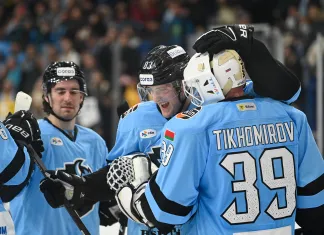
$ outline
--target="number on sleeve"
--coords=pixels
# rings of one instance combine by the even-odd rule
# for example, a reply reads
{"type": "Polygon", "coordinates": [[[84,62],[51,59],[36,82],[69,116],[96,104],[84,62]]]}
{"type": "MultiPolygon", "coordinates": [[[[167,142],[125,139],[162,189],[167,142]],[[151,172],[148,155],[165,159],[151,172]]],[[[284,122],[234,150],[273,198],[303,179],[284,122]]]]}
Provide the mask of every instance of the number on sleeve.
{"type": "Polygon", "coordinates": [[[8,136],[3,128],[0,127],[0,137],[5,140],[9,139],[8,138],[8,136]]]}

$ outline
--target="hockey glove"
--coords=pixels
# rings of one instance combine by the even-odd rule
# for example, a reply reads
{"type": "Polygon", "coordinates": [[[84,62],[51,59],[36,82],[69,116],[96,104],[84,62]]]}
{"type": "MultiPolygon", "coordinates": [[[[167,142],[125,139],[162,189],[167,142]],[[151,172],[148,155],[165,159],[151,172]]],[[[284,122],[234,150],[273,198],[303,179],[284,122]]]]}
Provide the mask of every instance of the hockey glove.
{"type": "Polygon", "coordinates": [[[85,178],[75,175],[71,175],[65,172],[61,171],[54,171],[50,170],[46,172],[51,176],[43,179],[40,183],[40,189],[48,203],[51,207],[55,208],[62,207],[64,204],[65,198],[68,199],[71,204],[75,209],[83,205],[84,201],[84,195],[83,191],[85,183],[85,178]]]}
{"type": "Polygon", "coordinates": [[[201,36],[197,39],[193,46],[197,53],[203,53],[208,52],[211,54],[216,54],[226,49],[233,49],[237,51],[243,59],[243,60],[247,60],[251,54],[251,50],[253,41],[253,37],[254,27],[242,24],[238,25],[222,26],[209,31],[201,36]]]}
{"type": "Polygon", "coordinates": [[[99,209],[100,225],[105,226],[110,226],[117,222],[121,223],[122,224],[126,219],[126,223],[124,223],[124,226],[127,226],[127,218],[121,211],[119,207],[115,198],[112,199],[108,201],[100,202],[99,209]]]}
{"type": "Polygon", "coordinates": [[[129,218],[136,222],[145,224],[150,227],[155,227],[151,222],[147,220],[138,202],[140,196],[144,194],[146,186],[148,181],[152,175],[158,168],[152,163],[148,157],[143,154],[139,154],[135,154],[121,157],[114,160],[111,164],[109,171],[107,175],[107,181],[111,188],[117,191],[115,196],[118,204],[123,213],[129,218]]]}
{"type": "Polygon", "coordinates": [[[3,122],[13,138],[17,141],[21,141],[27,144],[31,144],[40,157],[42,152],[44,151],[43,143],[41,139],[41,132],[37,121],[33,115],[30,111],[19,111],[13,114],[9,113],[4,122],[3,122]]]}

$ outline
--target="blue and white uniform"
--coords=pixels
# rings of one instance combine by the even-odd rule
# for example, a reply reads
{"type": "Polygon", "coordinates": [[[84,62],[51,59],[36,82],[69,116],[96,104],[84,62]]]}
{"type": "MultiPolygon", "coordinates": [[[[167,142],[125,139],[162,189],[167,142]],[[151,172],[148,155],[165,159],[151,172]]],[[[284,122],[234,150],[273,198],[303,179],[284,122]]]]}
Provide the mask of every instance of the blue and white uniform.
{"type": "MultiPolygon", "coordinates": [[[[75,127],[74,137],[71,137],[65,132],[51,124],[49,120],[39,120],[39,124],[41,131],[41,137],[44,143],[45,150],[42,155],[42,159],[48,170],[61,170],[71,174],[75,174],[82,176],[98,170],[106,165],[106,160],[108,156],[108,150],[104,140],[95,132],[87,128],[77,125],[75,127]]],[[[53,209],[46,201],[39,189],[39,183],[44,178],[38,168],[36,167],[30,183],[20,194],[18,198],[14,199],[10,204],[12,214],[16,228],[16,234],[20,235],[27,234],[39,235],[48,234],[58,234],[62,235],[81,234],[79,230],[68,213],[64,208],[53,209]]],[[[99,229],[100,225],[98,209],[98,203],[92,206],[82,208],[82,211],[77,211],[91,234],[99,234],[99,229]]]]}
{"type": "MultiPolygon", "coordinates": [[[[0,124],[0,156],[1,160],[0,169],[0,197],[2,197],[6,193],[6,189],[9,188],[13,189],[17,186],[24,184],[25,181],[29,179],[29,175],[31,164],[29,156],[25,148],[24,150],[19,149],[14,140],[11,136],[9,132],[1,122],[0,124]]],[[[2,200],[0,199],[0,234],[12,235],[15,234],[14,225],[11,217],[9,213],[5,209],[2,200]]]]}
{"type": "MultiPolygon", "coordinates": [[[[168,120],[162,116],[156,103],[152,101],[145,102],[135,105],[122,115],[118,126],[116,139],[116,143],[109,153],[108,158],[111,161],[121,156],[123,156],[138,152],[147,153],[153,162],[158,166],[160,165],[160,137],[162,129],[168,120]]],[[[157,229],[151,229],[141,224],[136,223],[132,220],[128,220],[128,235],[138,235],[149,234],[149,232],[158,234],[157,229]]],[[[254,96],[256,95],[253,89],[253,81],[247,83],[245,90],[245,94],[254,96]]],[[[300,91],[298,91],[296,95],[290,100],[287,102],[294,102],[298,97],[300,91]]],[[[179,231],[176,227],[170,235],[175,234],[179,231]]],[[[187,110],[193,109],[195,106],[191,104],[190,105],[187,110]]]]}
{"type": "Polygon", "coordinates": [[[324,173],[324,163],[323,158],[318,149],[304,113],[284,103],[267,98],[257,98],[232,101],[225,101],[200,107],[177,115],[166,124],[162,132],[161,165],[157,174],[151,179],[145,192],[145,196],[154,218],[147,218],[159,223],[176,224],[184,224],[181,228],[181,234],[192,235],[219,234],[226,235],[262,235],[294,234],[296,210],[319,207],[324,205],[324,184],[320,183],[323,179],[324,173]]]}

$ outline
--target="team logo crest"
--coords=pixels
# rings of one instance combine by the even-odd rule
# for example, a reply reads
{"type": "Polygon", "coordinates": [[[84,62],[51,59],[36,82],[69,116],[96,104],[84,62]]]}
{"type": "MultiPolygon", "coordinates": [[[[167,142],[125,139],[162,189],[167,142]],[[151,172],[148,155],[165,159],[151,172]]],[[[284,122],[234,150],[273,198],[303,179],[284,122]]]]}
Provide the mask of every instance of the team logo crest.
{"type": "MultiPolygon", "coordinates": [[[[58,168],[57,170],[65,172],[71,174],[82,176],[89,174],[93,172],[90,166],[86,164],[85,163],[86,160],[82,158],[77,158],[72,162],[65,162],[63,168],[58,168]]],[[[89,205],[85,206],[84,206],[77,210],[78,214],[81,218],[87,215],[94,209],[95,205],[89,205]]]]}
{"type": "Polygon", "coordinates": [[[161,163],[160,155],[160,151],[161,147],[159,146],[153,146],[149,152],[147,152],[147,154],[150,158],[150,159],[155,165],[159,167],[161,163]]]}
{"type": "Polygon", "coordinates": [[[185,119],[185,120],[189,119],[193,117],[199,112],[202,110],[202,107],[196,107],[198,108],[194,108],[194,109],[183,112],[180,113],[176,115],[176,118],[181,119],[185,119]]]}
{"type": "Polygon", "coordinates": [[[52,145],[61,146],[63,146],[63,141],[59,138],[57,137],[53,137],[50,142],[51,142],[52,145]]]}

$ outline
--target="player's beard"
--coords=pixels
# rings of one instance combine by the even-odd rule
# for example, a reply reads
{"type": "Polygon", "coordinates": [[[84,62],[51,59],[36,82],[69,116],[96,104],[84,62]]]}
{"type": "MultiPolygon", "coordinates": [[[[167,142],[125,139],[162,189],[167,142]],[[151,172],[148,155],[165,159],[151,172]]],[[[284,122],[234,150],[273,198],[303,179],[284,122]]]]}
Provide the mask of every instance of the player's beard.
{"type": "Polygon", "coordinates": [[[62,104],[58,110],[54,110],[52,111],[56,113],[55,114],[63,120],[71,120],[77,116],[79,109],[79,107],[77,107],[74,105],[70,103],[65,103],[67,104],[62,104]]]}

